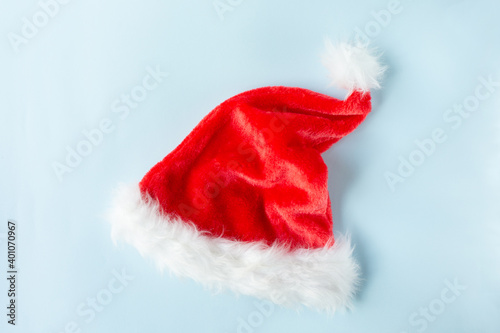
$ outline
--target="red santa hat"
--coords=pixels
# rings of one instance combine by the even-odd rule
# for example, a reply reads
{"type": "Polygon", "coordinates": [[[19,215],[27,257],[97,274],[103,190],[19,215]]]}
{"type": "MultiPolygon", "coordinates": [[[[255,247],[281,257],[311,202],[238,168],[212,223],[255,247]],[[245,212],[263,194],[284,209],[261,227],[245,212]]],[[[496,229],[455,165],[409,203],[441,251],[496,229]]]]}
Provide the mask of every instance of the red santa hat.
{"type": "Polygon", "coordinates": [[[333,223],[327,183],[327,167],[320,155],[333,144],[355,129],[371,110],[370,89],[379,87],[379,79],[384,69],[366,48],[342,43],[335,46],[327,40],[327,51],[323,59],[335,85],[349,90],[348,98],[342,100],[301,88],[279,86],[259,88],[241,93],[225,101],[211,111],[175,149],[149,171],[138,184],[118,187],[108,217],[111,223],[113,239],[126,241],[136,247],[142,255],[152,258],[160,269],[167,268],[177,275],[191,278],[216,291],[226,289],[268,300],[287,306],[303,305],[330,312],[350,306],[358,281],[358,265],[352,257],[352,250],[348,237],[333,236],[333,223]]]}

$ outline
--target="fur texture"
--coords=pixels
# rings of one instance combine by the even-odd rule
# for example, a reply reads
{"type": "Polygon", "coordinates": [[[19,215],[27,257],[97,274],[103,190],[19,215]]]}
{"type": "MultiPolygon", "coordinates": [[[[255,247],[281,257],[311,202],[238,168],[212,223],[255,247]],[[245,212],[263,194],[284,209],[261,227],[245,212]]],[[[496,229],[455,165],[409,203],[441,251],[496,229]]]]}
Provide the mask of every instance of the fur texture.
{"type": "Polygon", "coordinates": [[[380,88],[380,81],[386,69],[387,68],[380,64],[378,57],[365,46],[361,45],[353,45],[343,42],[335,45],[327,38],[325,42],[326,53],[322,57],[323,63],[330,73],[332,85],[352,91],[356,90],[367,91],[374,89],[380,88]]]}
{"type": "Polygon", "coordinates": [[[321,154],[336,142],[354,130],[365,118],[371,109],[370,94],[356,91],[343,100],[300,88],[276,86],[254,89],[237,95],[223,102],[208,114],[175,149],[159,162],[144,176],[139,185],[141,192],[156,200],[164,213],[192,223],[198,230],[226,238],[248,242],[263,241],[267,244],[288,244],[292,248],[324,248],[333,236],[333,224],[328,185],[328,170],[321,154]]]}
{"type": "Polygon", "coordinates": [[[358,266],[352,258],[352,251],[349,238],[337,238],[333,246],[315,249],[299,249],[291,251],[288,247],[275,245],[269,246],[263,242],[245,242],[214,237],[200,231],[192,224],[162,214],[156,201],[142,195],[137,185],[128,186],[122,185],[115,192],[113,204],[108,216],[112,226],[112,236],[114,241],[123,240],[135,246],[142,255],[152,258],[160,269],[168,268],[178,276],[190,277],[215,291],[226,289],[268,300],[281,305],[295,307],[301,304],[320,310],[330,312],[350,306],[358,281],[358,266]]]}

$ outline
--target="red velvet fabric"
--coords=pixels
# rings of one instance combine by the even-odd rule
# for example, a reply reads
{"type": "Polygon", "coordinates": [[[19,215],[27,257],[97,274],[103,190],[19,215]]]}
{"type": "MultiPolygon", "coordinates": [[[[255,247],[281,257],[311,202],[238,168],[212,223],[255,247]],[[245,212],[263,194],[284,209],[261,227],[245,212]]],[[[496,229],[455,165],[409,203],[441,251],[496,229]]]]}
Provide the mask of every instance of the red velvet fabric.
{"type": "Polygon", "coordinates": [[[317,248],[333,244],[332,217],[327,182],[327,168],[320,154],[333,144],[356,128],[363,120],[371,109],[370,96],[368,92],[355,91],[344,101],[305,89],[279,86],[255,89],[237,95],[220,104],[200,122],[181,144],[148,172],[140,183],[141,192],[159,202],[163,214],[169,217],[177,217],[195,224],[199,230],[206,231],[213,235],[241,241],[263,241],[270,245],[276,242],[288,245],[292,248],[317,248]]]}

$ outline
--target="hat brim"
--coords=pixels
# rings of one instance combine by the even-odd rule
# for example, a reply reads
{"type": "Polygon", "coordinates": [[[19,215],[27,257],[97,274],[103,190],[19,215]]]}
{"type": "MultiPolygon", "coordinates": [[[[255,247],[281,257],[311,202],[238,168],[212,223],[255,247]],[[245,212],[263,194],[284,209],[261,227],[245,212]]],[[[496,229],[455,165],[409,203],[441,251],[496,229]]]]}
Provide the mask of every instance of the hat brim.
{"type": "Polygon", "coordinates": [[[322,311],[331,312],[341,309],[349,308],[359,280],[358,275],[359,267],[353,258],[349,237],[336,237],[334,245],[318,249],[300,249],[291,251],[288,247],[281,245],[270,246],[262,242],[245,242],[218,237],[199,230],[191,222],[167,217],[161,213],[155,201],[142,195],[138,185],[121,185],[115,192],[111,208],[107,216],[112,228],[112,237],[114,241],[122,240],[134,246],[143,256],[151,258],[161,270],[167,268],[176,275],[190,278],[206,286],[213,291],[228,289],[235,292],[269,300],[277,304],[292,307],[303,305],[322,311]]]}

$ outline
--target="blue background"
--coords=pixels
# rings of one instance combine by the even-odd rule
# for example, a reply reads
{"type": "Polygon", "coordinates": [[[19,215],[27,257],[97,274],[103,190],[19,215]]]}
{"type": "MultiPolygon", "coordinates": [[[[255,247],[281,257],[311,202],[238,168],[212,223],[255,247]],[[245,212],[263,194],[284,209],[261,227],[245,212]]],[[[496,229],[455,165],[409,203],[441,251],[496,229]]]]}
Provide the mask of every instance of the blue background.
{"type": "Polygon", "coordinates": [[[395,6],[389,1],[264,1],[248,0],[162,1],[148,0],[122,1],[72,0],[45,22],[37,0],[2,1],[0,13],[0,216],[1,276],[5,275],[7,258],[5,236],[8,218],[18,221],[18,315],[16,328],[6,324],[7,284],[3,277],[0,284],[1,332],[218,332],[500,332],[500,134],[500,87],[496,87],[465,119],[445,120],[453,105],[472,101],[481,77],[500,82],[499,1],[401,1],[395,6]],[[300,86],[343,99],[345,92],[328,86],[328,78],[320,60],[324,38],[351,39],[361,30],[383,54],[382,60],[390,67],[381,90],[373,94],[373,112],[357,130],[323,154],[330,171],[329,183],[336,232],[349,232],[356,246],[355,255],[362,267],[364,281],[353,311],[331,317],[306,309],[299,312],[278,307],[262,312],[253,298],[225,293],[214,296],[194,282],[160,274],[149,260],[144,260],[131,246],[114,247],[109,237],[110,228],[102,217],[108,206],[112,189],[120,182],[136,182],[161,158],[170,152],[213,107],[233,95],[252,88],[270,85],[300,86]],[[74,149],[86,138],[81,131],[96,129],[104,118],[111,120],[112,128],[80,163],[58,179],[53,163],[65,163],[69,148],[74,149]],[[428,139],[437,128],[446,136],[411,174],[391,189],[386,180],[387,171],[397,174],[400,160],[419,155],[415,141],[428,139]],[[170,73],[122,120],[112,104],[139,85],[150,67],[170,73]],[[33,21],[34,14],[42,27],[16,49],[13,34],[22,35],[23,18],[33,21]],[[132,278],[120,292],[110,294],[109,284],[122,269],[132,278]],[[99,297],[107,303],[96,311],[88,306],[89,299],[99,297]],[[465,289],[453,294],[446,283],[457,283],[465,289]],[[231,8],[219,15],[213,3],[231,8]]]}

